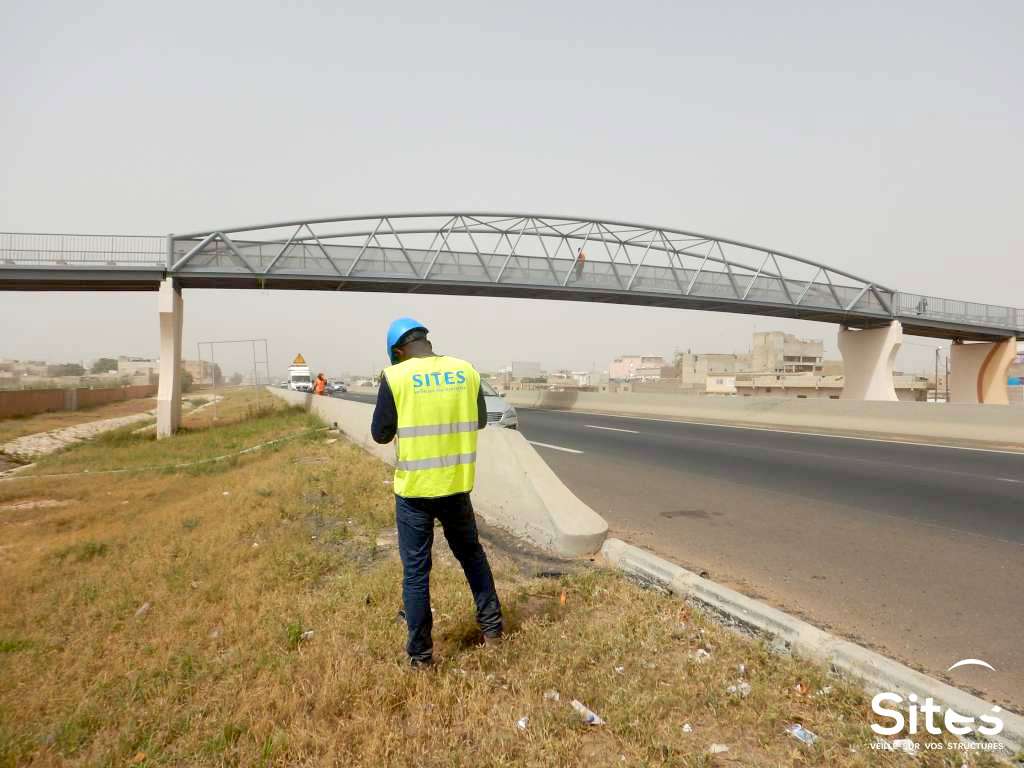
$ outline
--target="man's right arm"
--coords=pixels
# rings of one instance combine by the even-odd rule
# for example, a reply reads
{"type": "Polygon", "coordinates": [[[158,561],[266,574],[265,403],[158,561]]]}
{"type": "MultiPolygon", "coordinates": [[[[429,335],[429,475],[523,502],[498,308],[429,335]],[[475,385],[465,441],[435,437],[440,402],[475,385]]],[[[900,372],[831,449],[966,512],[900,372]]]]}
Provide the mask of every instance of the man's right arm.
{"type": "Polygon", "coordinates": [[[371,435],[375,442],[382,444],[389,443],[395,436],[397,432],[397,410],[393,395],[388,384],[386,377],[382,375],[380,382],[377,399],[371,423],[371,435]]]}
{"type": "Polygon", "coordinates": [[[484,429],[488,423],[486,402],[484,393],[481,386],[478,390],[477,400],[478,416],[478,429],[484,429]]]}

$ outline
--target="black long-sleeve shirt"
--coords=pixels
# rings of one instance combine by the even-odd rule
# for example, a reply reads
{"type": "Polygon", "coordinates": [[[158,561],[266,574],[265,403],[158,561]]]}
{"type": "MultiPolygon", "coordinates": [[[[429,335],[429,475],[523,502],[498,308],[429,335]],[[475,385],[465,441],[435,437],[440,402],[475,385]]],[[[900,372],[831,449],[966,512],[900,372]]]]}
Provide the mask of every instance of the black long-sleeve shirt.
{"type": "MultiPolygon", "coordinates": [[[[395,401],[386,378],[382,374],[371,425],[371,436],[377,443],[384,444],[389,443],[395,436],[397,432],[398,419],[395,401]]],[[[477,401],[478,413],[478,425],[480,429],[486,428],[487,422],[487,411],[485,398],[482,387],[478,391],[477,401]]]]}

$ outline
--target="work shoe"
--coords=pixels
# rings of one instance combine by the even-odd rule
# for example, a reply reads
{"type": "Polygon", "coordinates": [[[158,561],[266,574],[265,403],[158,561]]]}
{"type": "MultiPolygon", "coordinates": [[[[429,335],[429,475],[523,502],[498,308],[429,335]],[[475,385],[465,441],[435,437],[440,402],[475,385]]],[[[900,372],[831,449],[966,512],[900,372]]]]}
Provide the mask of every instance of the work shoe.
{"type": "Polygon", "coordinates": [[[486,646],[491,647],[499,645],[503,639],[503,634],[499,632],[491,634],[483,633],[483,644],[486,646]]]}
{"type": "Polygon", "coordinates": [[[428,669],[432,667],[434,663],[433,658],[429,657],[424,659],[412,657],[409,660],[410,667],[415,670],[428,669]]]}

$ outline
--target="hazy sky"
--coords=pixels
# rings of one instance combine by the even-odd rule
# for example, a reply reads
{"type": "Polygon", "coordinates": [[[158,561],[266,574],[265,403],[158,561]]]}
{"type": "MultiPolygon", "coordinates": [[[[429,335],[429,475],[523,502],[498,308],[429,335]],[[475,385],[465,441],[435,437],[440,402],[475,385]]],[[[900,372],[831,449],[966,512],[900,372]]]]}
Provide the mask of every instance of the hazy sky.
{"type": "MultiPolygon", "coordinates": [[[[458,208],[580,214],[708,232],[821,260],[895,288],[1024,307],[1024,146],[1024,2],[1006,2],[477,3],[49,2],[0,2],[0,170],[0,230],[153,234],[336,214],[458,208]]],[[[412,314],[432,328],[437,346],[491,368],[514,359],[575,368],[603,367],[617,353],[745,350],[752,330],[778,328],[825,340],[827,353],[835,354],[835,326],[689,311],[515,300],[338,293],[186,291],[185,351],[193,357],[196,340],[267,337],[275,370],[300,349],[315,368],[351,371],[381,367],[385,324],[397,314],[412,314]]],[[[0,294],[0,356],[77,360],[115,354],[157,354],[156,294],[0,294]]],[[[901,368],[923,367],[932,359],[931,341],[900,353],[901,368]]]]}

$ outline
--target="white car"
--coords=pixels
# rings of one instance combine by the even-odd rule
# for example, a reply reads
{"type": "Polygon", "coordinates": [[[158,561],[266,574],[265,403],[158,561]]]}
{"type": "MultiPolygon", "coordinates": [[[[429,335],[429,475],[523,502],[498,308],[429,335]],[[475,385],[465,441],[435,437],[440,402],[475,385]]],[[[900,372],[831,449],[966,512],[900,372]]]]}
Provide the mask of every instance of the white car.
{"type": "Polygon", "coordinates": [[[518,418],[515,408],[506,402],[500,394],[486,381],[481,380],[481,388],[484,394],[487,410],[487,425],[518,429],[518,418]]]}

